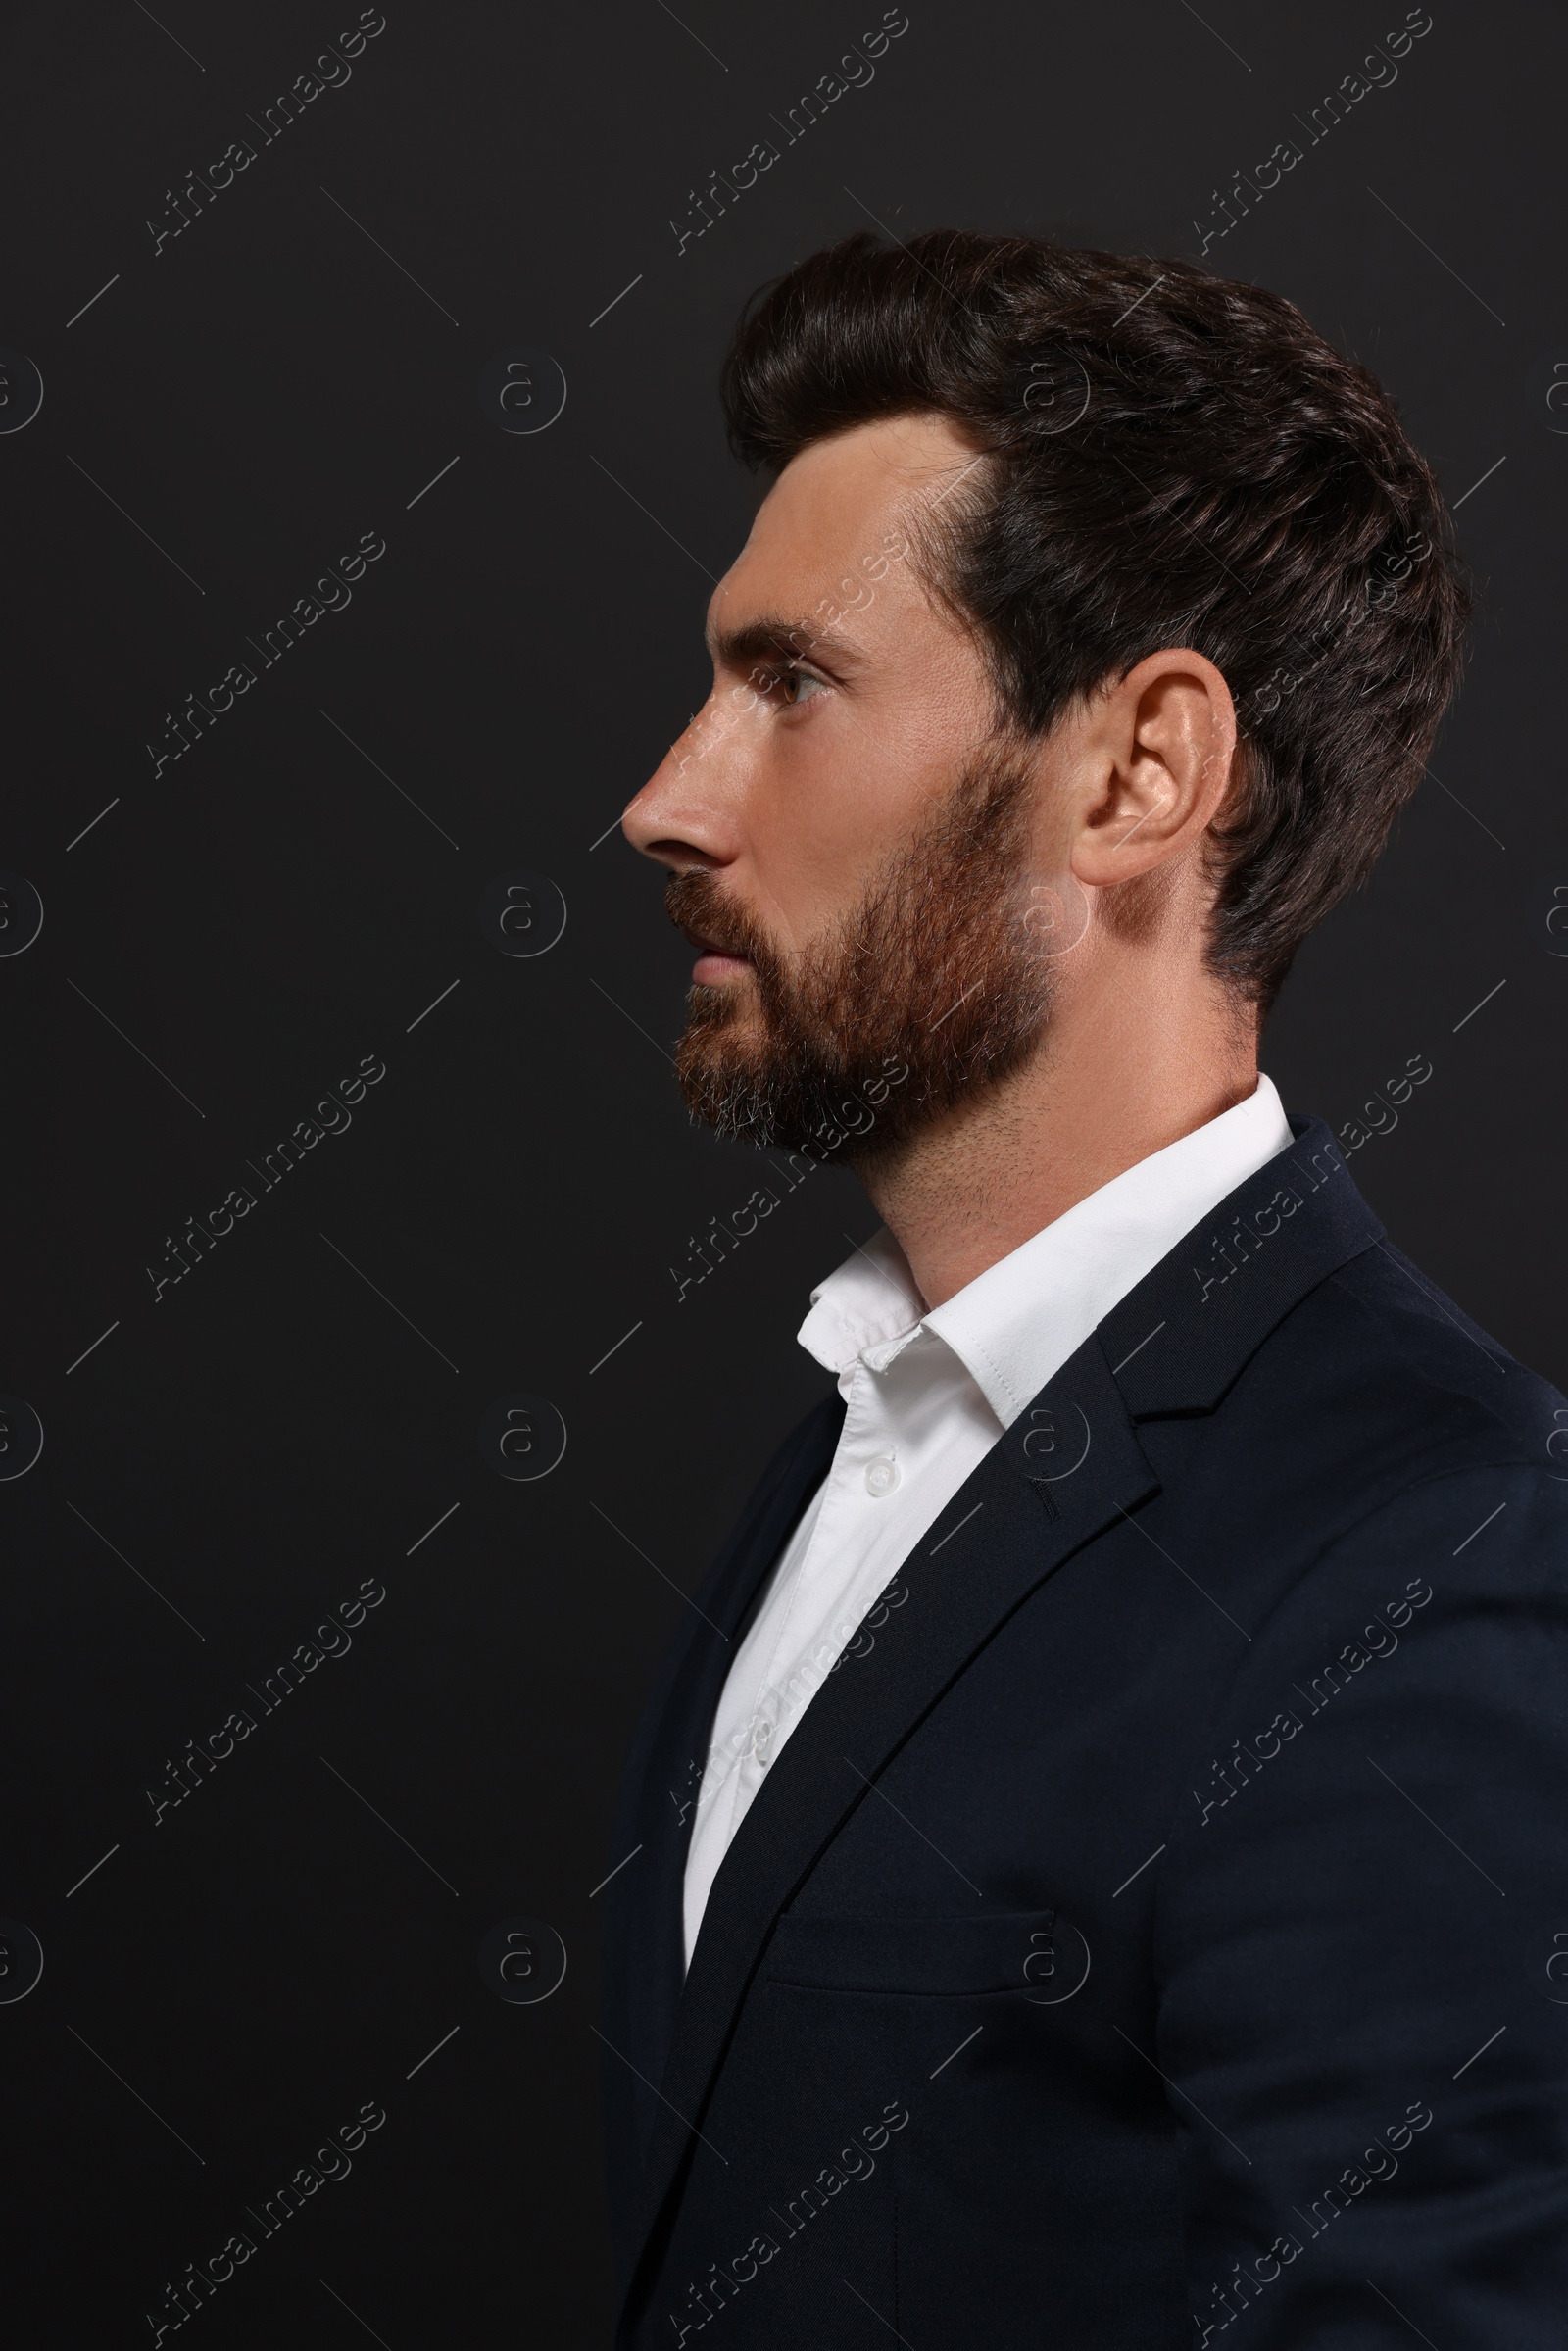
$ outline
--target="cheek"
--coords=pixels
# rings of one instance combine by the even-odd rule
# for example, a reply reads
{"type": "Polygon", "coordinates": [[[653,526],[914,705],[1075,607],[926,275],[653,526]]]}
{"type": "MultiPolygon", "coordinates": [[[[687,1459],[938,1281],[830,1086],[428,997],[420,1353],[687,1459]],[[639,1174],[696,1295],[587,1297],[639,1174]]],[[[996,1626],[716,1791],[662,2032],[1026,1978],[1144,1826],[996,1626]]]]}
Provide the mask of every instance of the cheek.
{"type": "Polygon", "coordinates": [[[752,872],[745,889],[777,947],[791,953],[807,949],[851,912],[908,828],[909,812],[880,777],[839,752],[813,746],[811,758],[791,760],[788,775],[762,783],[747,811],[746,830],[752,872]]]}
{"type": "Polygon", "coordinates": [[[787,868],[807,904],[811,927],[858,905],[894,857],[926,823],[950,794],[964,762],[968,746],[960,747],[935,721],[881,731],[859,726],[821,733],[776,799],[769,831],[781,873],[787,868]]]}
{"type": "Polygon", "coordinates": [[[794,727],[761,722],[737,729],[728,746],[746,869],[735,880],[775,943],[787,953],[808,948],[855,908],[894,856],[947,799],[992,726],[988,691],[973,660],[928,644],[917,662],[909,651],[891,661],[885,681],[822,700],[808,722],[794,727]]]}

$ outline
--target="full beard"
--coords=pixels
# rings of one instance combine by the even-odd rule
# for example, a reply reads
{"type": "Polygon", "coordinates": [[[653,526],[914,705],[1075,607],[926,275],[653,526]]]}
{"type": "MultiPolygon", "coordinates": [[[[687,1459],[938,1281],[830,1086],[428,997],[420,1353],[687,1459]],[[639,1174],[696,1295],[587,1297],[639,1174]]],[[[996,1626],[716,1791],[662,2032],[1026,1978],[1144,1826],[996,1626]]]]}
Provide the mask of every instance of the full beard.
{"type": "Polygon", "coordinates": [[[1017,758],[995,752],[971,761],[935,816],[891,856],[857,906],[826,941],[786,957],[706,871],[676,875],[665,888],[669,917],[750,957],[752,973],[726,986],[694,985],[674,1067],[688,1109],[725,1138],[862,1162],[897,1147],[983,1085],[994,1083],[1030,1057],[1050,1006],[1050,962],[1031,924],[1026,855],[1032,775],[1017,758]]]}

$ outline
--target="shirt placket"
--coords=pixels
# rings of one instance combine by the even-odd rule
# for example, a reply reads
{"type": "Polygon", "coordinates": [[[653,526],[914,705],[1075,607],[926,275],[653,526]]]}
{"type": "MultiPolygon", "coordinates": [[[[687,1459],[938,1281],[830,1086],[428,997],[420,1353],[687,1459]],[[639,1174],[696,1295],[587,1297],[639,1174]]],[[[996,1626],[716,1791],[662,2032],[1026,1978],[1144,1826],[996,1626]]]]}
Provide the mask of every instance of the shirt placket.
{"type": "Polygon", "coordinates": [[[877,1375],[858,1359],[846,1401],[846,1414],[829,1478],[828,1493],[770,1648],[750,1720],[750,1733],[736,1776],[736,1818],[754,1798],[773,1758],[780,1727],[792,1723],[801,1705],[787,1703],[780,1661],[792,1658],[801,1644],[795,1628],[811,1622],[825,1581],[842,1586],[845,1561],[860,1553],[870,1531],[867,1515],[875,1505],[864,1475],[869,1458],[894,1460],[893,1439],[877,1375]]]}

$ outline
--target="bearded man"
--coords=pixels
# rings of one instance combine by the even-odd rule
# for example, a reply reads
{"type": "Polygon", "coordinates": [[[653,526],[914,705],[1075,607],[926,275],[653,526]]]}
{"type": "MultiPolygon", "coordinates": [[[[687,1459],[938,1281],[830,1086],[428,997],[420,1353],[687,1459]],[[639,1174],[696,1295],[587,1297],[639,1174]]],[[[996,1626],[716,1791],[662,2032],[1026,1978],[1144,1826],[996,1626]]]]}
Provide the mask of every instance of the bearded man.
{"type": "MultiPolygon", "coordinates": [[[[1556,2344],[1567,2305],[1563,2090],[1568,1902],[1560,1878],[1568,1677],[1562,1599],[1568,1409],[1389,1244],[1320,1119],[1289,1116],[1256,1059],[1260,1024],[1303,937],[1373,866],[1455,687],[1467,603],[1440,492],[1384,391],[1279,297],[1183,265],[943,232],[889,251],[863,235],[804,261],[751,308],[723,375],[732,443],[766,486],[750,537],[710,601],[713,697],[623,815],[628,841],[669,869],[667,909],[698,953],[677,1073],[690,1108],[723,1134],[848,1160],[884,1222],[815,1292],[799,1338],[836,1384],[780,1447],[685,1617],[633,1741],[610,1861],[604,2090],[622,2344],[742,2347],[1161,2351],[1230,2333],[1257,2351],[1556,2344]]],[[[1387,1082],[1396,1102],[1433,1074],[1419,1055],[1387,1082]]]]}

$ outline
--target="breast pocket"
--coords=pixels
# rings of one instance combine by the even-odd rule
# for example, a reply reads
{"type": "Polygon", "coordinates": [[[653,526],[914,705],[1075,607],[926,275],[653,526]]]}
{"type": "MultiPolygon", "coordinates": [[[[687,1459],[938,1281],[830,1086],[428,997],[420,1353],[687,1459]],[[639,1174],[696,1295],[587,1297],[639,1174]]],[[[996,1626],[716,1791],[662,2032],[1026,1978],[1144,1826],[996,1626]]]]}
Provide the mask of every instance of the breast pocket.
{"type": "Polygon", "coordinates": [[[785,1914],[777,1922],[763,1970],[769,1983],[798,1989],[936,1998],[1009,1993],[1030,2004],[1053,2005],[1080,1990],[1090,1972],[1091,1952],[1083,1932],[1059,1909],[994,1912],[978,1905],[972,1914],[935,1918],[842,1914],[785,1914]]]}
{"type": "MultiPolygon", "coordinates": [[[[788,2315],[800,2331],[776,2340],[826,2351],[818,2316],[839,2298],[865,2324],[856,2351],[894,2330],[918,2346],[966,2344],[982,2336],[997,2351],[1058,2337],[1039,2323],[1041,2216],[1061,2202],[1063,2150],[1079,2143],[1096,2089],[1083,2048],[1090,1947],[1078,1925],[1059,1908],[1005,1909],[976,1901],[972,1910],[946,1916],[787,1913],[778,1919],[706,2129],[722,2149],[764,2143],[781,2164],[781,2192],[757,2199],[820,2251],[823,2265],[788,2315]],[[793,2201],[797,2177],[832,2204],[804,2229],[793,2201]],[[865,2234],[850,2262],[832,2266],[852,2224],[865,2234]]],[[[1110,2339],[1082,2327],[1060,2334],[1062,2342],[1110,2339]]]]}

